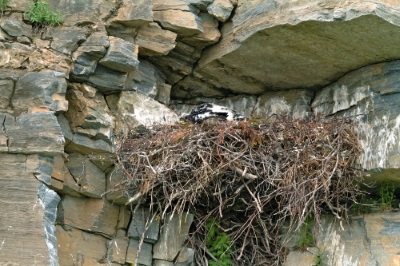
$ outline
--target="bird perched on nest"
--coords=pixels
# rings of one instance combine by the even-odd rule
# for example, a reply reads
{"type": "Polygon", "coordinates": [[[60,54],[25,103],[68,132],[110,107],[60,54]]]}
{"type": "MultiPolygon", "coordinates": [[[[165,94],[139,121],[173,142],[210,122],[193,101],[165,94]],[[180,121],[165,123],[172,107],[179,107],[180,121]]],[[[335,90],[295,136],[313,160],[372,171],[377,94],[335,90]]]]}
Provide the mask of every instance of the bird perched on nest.
{"type": "Polygon", "coordinates": [[[235,110],[230,109],[226,107],[211,103],[205,103],[195,108],[191,111],[189,115],[184,116],[183,119],[188,120],[194,123],[199,124],[207,120],[213,119],[212,120],[216,119],[219,121],[233,121],[244,120],[245,118],[244,116],[237,114],[235,110]]]}

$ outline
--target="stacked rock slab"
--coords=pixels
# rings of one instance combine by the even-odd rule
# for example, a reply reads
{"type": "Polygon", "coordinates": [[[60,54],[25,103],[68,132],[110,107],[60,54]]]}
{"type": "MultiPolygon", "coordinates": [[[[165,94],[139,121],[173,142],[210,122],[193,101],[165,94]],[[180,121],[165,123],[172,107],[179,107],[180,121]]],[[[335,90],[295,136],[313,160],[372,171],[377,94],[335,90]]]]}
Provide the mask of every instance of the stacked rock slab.
{"type": "MultiPolygon", "coordinates": [[[[178,122],[178,115],[167,106],[171,103],[175,112],[184,113],[200,103],[211,102],[227,106],[246,116],[272,117],[283,114],[301,118],[313,115],[355,117],[359,124],[360,140],[364,147],[363,168],[368,170],[387,169],[374,175],[397,181],[399,166],[399,110],[397,105],[399,61],[385,62],[400,59],[399,37],[400,5],[394,0],[330,0],[270,0],[194,0],[84,1],[48,0],[50,7],[61,12],[65,19],[61,28],[33,29],[21,12],[33,2],[29,0],[10,0],[0,19],[0,203],[0,265],[124,265],[137,262],[142,265],[192,265],[194,250],[184,246],[194,216],[186,213],[163,217],[164,223],[144,209],[135,212],[124,205],[131,195],[116,192],[104,194],[123,178],[115,165],[116,136],[139,125],[170,124],[178,122]]],[[[382,214],[354,219],[351,230],[326,219],[326,229],[316,236],[318,247],[326,246],[328,265],[398,265],[398,215],[382,214]]],[[[310,256],[294,251],[289,254],[287,265],[301,265],[299,256],[311,261],[310,256]]]]}

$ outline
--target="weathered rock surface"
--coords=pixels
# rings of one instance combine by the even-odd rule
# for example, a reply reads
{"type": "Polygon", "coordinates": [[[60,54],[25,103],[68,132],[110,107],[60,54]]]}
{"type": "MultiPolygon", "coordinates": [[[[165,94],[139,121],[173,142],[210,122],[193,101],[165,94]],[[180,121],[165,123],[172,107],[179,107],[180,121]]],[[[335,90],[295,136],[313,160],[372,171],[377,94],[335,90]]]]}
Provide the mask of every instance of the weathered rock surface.
{"type": "Polygon", "coordinates": [[[400,133],[400,109],[398,103],[400,95],[400,88],[398,84],[400,67],[400,60],[388,63],[383,63],[365,67],[350,73],[331,85],[318,92],[312,103],[312,107],[316,115],[339,115],[347,117],[352,117],[358,121],[359,138],[364,149],[364,154],[362,162],[363,169],[400,168],[400,158],[398,137],[400,133]]]}
{"type": "Polygon", "coordinates": [[[10,107],[11,102],[11,98],[14,91],[14,81],[12,80],[0,80],[0,91],[2,92],[0,95],[0,111],[4,111],[10,107]]]}
{"type": "Polygon", "coordinates": [[[266,93],[258,97],[257,103],[252,114],[253,115],[261,117],[270,117],[274,115],[287,115],[291,116],[296,119],[299,119],[309,117],[311,114],[311,102],[314,96],[314,92],[310,90],[292,90],[288,91],[273,92],[266,93]]]}
{"type": "Polygon", "coordinates": [[[75,51],[78,47],[78,45],[86,40],[87,30],[77,27],[67,27],[58,30],[51,33],[52,40],[51,44],[51,48],[55,50],[56,51],[63,53],[67,55],[71,55],[73,51],[75,51]]]}
{"type": "MultiPolygon", "coordinates": [[[[100,23],[109,17],[109,14],[115,10],[117,4],[112,1],[103,0],[95,1],[80,1],[60,0],[49,0],[48,2],[52,10],[59,11],[63,16],[63,26],[75,26],[81,24],[85,25],[86,24],[92,25],[96,23],[100,23]]],[[[27,5],[22,6],[28,6],[31,2],[29,1],[27,5]]],[[[17,9],[21,7],[18,5],[17,9]]]]}
{"type": "Polygon", "coordinates": [[[193,221],[193,215],[188,213],[182,214],[175,214],[171,217],[167,218],[164,225],[162,227],[159,241],[154,245],[153,252],[153,258],[162,260],[173,261],[174,259],[182,248],[185,241],[187,240],[190,226],[193,221]]]}
{"type": "Polygon", "coordinates": [[[18,20],[6,20],[2,22],[1,22],[0,26],[7,34],[14,37],[18,37],[22,36],[31,37],[32,35],[32,27],[18,20]]]}
{"type": "Polygon", "coordinates": [[[82,194],[92,198],[101,198],[106,188],[106,182],[105,175],[96,165],[92,163],[88,157],[77,154],[71,154],[68,158],[66,165],[69,171],[73,177],[79,187],[79,192],[82,194]]]}
{"type": "MultiPolygon", "coordinates": [[[[235,93],[259,94],[267,90],[275,89],[318,88],[325,86],[337,79],[347,72],[372,63],[400,58],[400,49],[397,44],[400,33],[400,10],[397,5],[391,1],[367,1],[361,0],[349,2],[344,0],[328,1],[319,0],[297,1],[259,1],[241,1],[237,7],[231,23],[227,23],[222,29],[223,35],[220,42],[206,51],[199,62],[194,74],[210,87],[222,89],[227,88],[235,93]],[[367,27],[368,31],[363,30],[367,27]]],[[[172,90],[190,89],[183,84],[177,84],[172,90]]],[[[206,92],[201,96],[207,96],[206,92]]],[[[191,97],[190,93],[186,98],[191,97]]]]}
{"type": "Polygon", "coordinates": [[[128,232],[128,236],[133,239],[140,240],[142,236],[144,241],[150,243],[154,243],[158,240],[159,232],[159,217],[155,217],[152,219],[147,210],[141,209],[132,214],[132,220],[129,227],[128,232]]]}
{"type": "Polygon", "coordinates": [[[117,263],[124,264],[126,261],[126,256],[128,248],[129,242],[129,238],[125,236],[125,231],[123,230],[119,230],[118,229],[116,238],[110,240],[107,244],[108,253],[108,257],[109,261],[117,263]]]}
{"type": "Polygon", "coordinates": [[[87,39],[74,53],[72,57],[74,61],[74,65],[72,73],[75,79],[85,80],[92,74],[93,74],[96,68],[98,60],[100,60],[106,53],[109,46],[109,42],[108,38],[107,33],[104,29],[99,29],[99,31],[93,32],[87,39]]]}
{"type": "Polygon", "coordinates": [[[127,77],[127,73],[122,72],[109,69],[99,65],[97,65],[94,74],[89,77],[88,82],[98,89],[101,93],[108,94],[118,92],[124,90],[127,77]]]}
{"type": "Polygon", "coordinates": [[[126,130],[132,129],[139,125],[150,126],[156,124],[172,124],[178,122],[178,116],[172,111],[165,106],[156,101],[141,94],[131,91],[123,91],[119,96],[115,95],[110,95],[107,99],[109,106],[116,109],[112,110],[116,115],[116,132],[126,132],[126,130]]]}
{"type": "Polygon", "coordinates": [[[153,245],[145,242],[143,242],[139,250],[139,242],[138,240],[130,239],[128,249],[127,251],[126,262],[134,264],[137,259],[138,264],[141,265],[152,266],[152,251],[153,245]]]}
{"type": "Polygon", "coordinates": [[[65,97],[67,87],[67,83],[64,77],[58,75],[61,73],[53,72],[30,72],[23,76],[17,81],[11,103],[14,111],[18,113],[27,112],[34,112],[42,108],[52,111],[58,112],[59,111],[66,111],[68,108],[68,103],[65,97]]]}
{"type": "Polygon", "coordinates": [[[117,16],[110,21],[114,22],[119,23],[128,27],[135,27],[144,25],[149,23],[153,21],[153,13],[152,9],[153,5],[153,0],[138,0],[133,2],[128,0],[122,0],[121,6],[118,10],[117,16]]]}
{"type": "Polygon", "coordinates": [[[219,21],[224,22],[229,18],[234,7],[233,3],[229,0],[216,0],[210,5],[209,5],[207,9],[209,13],[219,20],[219,21]]]}
{"type": "Polygon", "coordinates": [[[35,153],[52,155],[61,154],[64,152],[64,137],[56,117],[53,112],[39,112],[41,113],[23,114],[17,117],[15,121],[6,123],[5,126],[5,132],[8,138],[9,153],[16,153],[31,154],[35,153]]]}
{"type": "Polygon", "coordinates": [[[59,211],[57,216],[57,220],[60,224],[88,231],[99,233],[109,237],[115,235],[118,221],[119,207],[120,206],[114,205],[105,200],[88,198],[77,198],[68,196],[64,196],[61,201],[59,207],[59,211]]]}
{"type": "Polygon", "coordinates": [[[69,108],[65,115],[71,126],[73,132],[88,136],[94,139],[100,139],[110,143],[111,145],[113,142],[113,134],[112,136],[113,122],[114,118],[112,117],[103,95],[97,93],[96,89],[88,85],[82,84],[71,84],[67,94],[67,98],[70,103],[69,108]]]}
{"type": "Polygon", "coordinates": [[[110,45],[106,54],[99,62],[102,65],[110,69],[123,72],[129,72],[133,70],[138,68],[139,62],[137,56],[137,52],[134,44],[119,38],[110,36],[109,39],[110,45]]]}
{"type": "Polygon", "coordinates": [[[324,253],[323,260],[323,265],[342,266],[371,265],[396,265],[400,264],[398,252],[399,247],[398,240],[400,228],[399,226],[400,216],[398,212],[393,212],[389,213],[380,213],[364,215],[363,217],[354,217],[349,225],[344,222],[335,222],[330,218],[325,218],[319,230],[316,228],[316,247],[322,250],[312,250],[315,254],[308,251],[290,253],[285,265],[295,265],[302,266],[308,265],[315,258],[316,252],[324,253]]]}
{"type": "Polygon", "coordinates": [[[107,253],[107,240],[105,237],[98,235],[89,233],[69,227],[64,227],[57,225],[56,229],[58,244],[59,257],[60,265],[70,266],[77,265],[106,265],[104,259],[107,253]],[[100,263],[104,260],[104,264],[100,263]]]}
{"type": "Polygon", "coordinates": [[[141,28],[140,29],[135,39],[136,42],[139,47],[139,54],[146,56],[159,56],[168,54],[171,50],[175,48],[176,44],[176,40],[177,34],[171,31],[162,29],[157,23],[150,23],[150,24],[141,28]]]}
{"type": "Polygon", "coordinates": [[[57,242],[54,237],[54,219],[59,198],[55,193],[47,189],[36,180],[32,173],[27,171],[26,162],[26,156],[22,155],[0,154],[0,191],[1,213],[2,217],[0,220],[0,263],[6,265],[30,265],[34,262],[38,265],[58,265],[57,252],[57,242]]]}

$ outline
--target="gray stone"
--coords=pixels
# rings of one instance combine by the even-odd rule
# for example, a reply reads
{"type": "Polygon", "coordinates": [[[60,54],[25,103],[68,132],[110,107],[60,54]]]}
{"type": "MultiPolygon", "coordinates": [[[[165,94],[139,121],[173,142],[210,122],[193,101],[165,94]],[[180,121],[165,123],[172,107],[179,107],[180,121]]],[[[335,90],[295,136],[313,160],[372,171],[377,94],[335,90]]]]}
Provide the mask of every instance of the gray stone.
{"type": "Polygon", "coordinates": [[[128,249],[127,251],[126,262],[134,264],[137,258],[137,263],[140,265],[152,266],[152,246],[154,245],[144,242],[142,244],[139,249],[139,242],[138,240],[130,239],[128,249]]]}
{"type": "Polygon", "coordinates": [[[32,36],[32,27],[20,21],[16,20],[4,20],[0,25],[3,30],[9,35],[15,37],[23,36],[30,37],[32,36]]]}
{"type": "MultiPolygon", "coordinates": [[[[392,213],[383,213],[367,214],[362,217],[355,217],[347,223],[343,221],[336,221],[331,217],[324,217],[321,225],[318,230],[314,230],[314,235],[317,245],[316,250],[310,249],[305,253],[317,254],[318,250],[324,253],[324,265],[341,266],[366,265],[370,266],[375,265],[396,265],[398,262],[398,251],[399,245],[397,239],[399,231],[400,214],[397,212],[392,213]]],[[[290,266],[294,262],[300,266],[311,265],[306,262],[310,262],[311,258],[303,253],[295,252],[297,253],[290,252],[287,261],[285,265],[290,266]]]]}
{"type": "Polygon", "coordinates": [[[185,241],[188,239],[189,229],[194,217],[193,215],[188,213],[178,214],[175,213],[173,216],[167,217],[165,223],[162,227],[160,237],[158,241],[154,244],[153,253],[153,258],[162,260],[173,261],[179,252],[182,248],[185,241]]]}
{"type": "Polygon", "coordinates": [[[192,35],[203,32],[202,24],[200,19],[195,12],[178,10],[174,9],[170,9],[172,10],[154,11],[154,21],[159,22],[163,28],[177,33],[180,35],[185,36],[192,35]]]}
{"type": "Polygon", "coordinates": [[[117,23],[112,23],[108,25],[107,26],[107,31],[109,36],[112,36],[117,37],[131,43],[135,43],[135,37],[137,34],[140,28],[136,28],[127,27],[121,24],[117,23]]]}
{"type": "Polygon", "coordinates": [[[106,184],[105,174],[85,156],[77,154],[71,154],[68,159],[66,163],[67,168],[76,181],[80,188],[79,192],[89,197],[94,198],[102,198],[102,194],[105,192],[106,184]]]}
{"type": "Polygon", "coordinates": [[[153,266],[174,266],[174,263],[172,262],[167,261],[163,260],[159,260],[155,259],[154,261],[153,259],[153,266]]]}
{"type": "Polygon", "coordinates": [[[57,218],[57,222],[63,225],[70,226],[87,231],[103,234],[108,237],[115,235],[118,221],[119,210],[119,206],[113,205],[107,201],[102,199],[80,198],[72,197],[67,195],[62,198],[60,203],[57,218]]]}
{"type": "Polygon", "coordinates": [[[77,133],[73,134],[71,139],[67,139],[68,142],[65,147],[65,151],[72,153],[79,153],[87,155],[93,154],[104,154],[104,156],[108,156],[115,151],[113,145],[108,142],[101,139],[93,139],[87,136],[77,133]]]}
{"type": "Polygon", "coordinates": [[[87,39],[73,54],[74,65],[73,68],[73,75],[75,79],[87,80],[90,75],[94,73],[98,62],[106,53],[109,46],[109,42],[108,38],[107,33],[104,29],[92,33],[87,39]]]}
{"type": "Polygon", "coordinates": [[[88,82],[97,88],[101,93],[108,94],[113,93],[124,90],[125,86],[125,82],[127,78],[127,74],[125,73],[109,69],[102,66],[98,65],[93,75],[89,77],[88,82]]]}
{"type": "Polygon", "coordinates": [[[126,192],[122,192],[124,191],[124,182],[125,178],[123,173],[120,168],[116,168],[111,171],[107,174],[106,185],[106,199],[114,204],[117,204],[125,206],[129,198],[129,196],[126,192]],[[122,183],[122,187],[121,189],[121,185],[122,183]]]}
{"type": "MultiPolygon", "coordinates": [[[[109,17],[111,13],[115,11],[117,7],[117,2],[105,0],[91,1],[81,1],[59,0],[47,0],[52,10],[60,12],[63,16],[63,26],[89,25],[90,26],[103,23],[109,17]]],[[[19,4],[16,9],[20,8],[19,4]]]]}
{"type": "Polygon", "coordinates": [[[158,79],[157,78],[159,70],[153,65],[147,61],[142,60],[139,65],[138,69],[129,73],[128,79],[126,87],[130,90],[136,91],[149,97],[154,99],[157,95],[157,83],[158,79]]]}
{"type": "Polygon", "coordinates": [[[201,56],[201,50],[181,42],[178,42],[174,50],[171,51],[168,55],[160,57],[149,57],[148,60],[152,63],[157,66],[165,73],[167,82],[169,84],[174,84],[179,81],[186,76],[192,74],[193,66],[198,60],[201,56]]]}
{"type": "Polygon", "coordinates": [[[296,119],[303,119],[309,117],[311,114],[311,101],[314,96],[314,92],[310,90],[292,90],[288,91],[283,91],[266,93],[258,97],[258,100],[253,112],[253,115],[260,117],[271,117],[275,115],[279,116],[282,115],[287,115],[292,117],[296,119]]]}
{"type": "Polygon", "coordinates": [[[117,71],[124,72],[129,72],[133,70],[138,68],[139,62],[137,56],[137,52],[134,44],[119,38],[110,36],[109,36],[110,46],[106,54],[99,62],[102,65],[106,67],[117,71]]]}
{"type": "Polygon", "coordinates": [[[139,48],[139,54],[147,56],[158,56],[165,55],[175,48],[176,44],[176,40],[177,34],[171,31],[162,29],[157,23],[150,23],[148,26],[141,27],[135,39],[135,41],[139,48]]]}
{"type": "Polygon", "coordinates": [[[118,230],[117,233],[116,237],[109,241],[108,241],[107,245],[108,253],[108,260],[112,262],[123,264],[126,262],[126,256],[128,248],[129,242],[129,238],[125,236],[125,231],[123,230],[118,230]]]}
{"type": "Polygon", "coordinates": [[[400,163],[399,156],[400,144],[397,140],[397,137],[400,133],[400,109],[398,102],[400,99],[400,88],[398,84],[400,67],[400,61],[395,61],[388,63],[383,63],[369,66],[359,69],[348,74],[336,82],[318,92],[312,103],[312,108],[316,115],[325,116],[335,115],[349,117],[353,118],[356,122],[358,129],[359,139],[363,148],[362,167],[369,170],[375,169],[392,168],[400,168],[400,163]]]}
{"type": "Polygon", "coordinates": [[[132,219],[128,231],[128,236],[136,240],[140,240],[143,236],[145,242],[152,243],[154,244],[158,239],[159,231],[159,216],[155,216],[153,219],[153,215],[149,215],[148,211],[147,211],[142,208],[132,213],[132,219]]]}
{"type": "Polygon", "coordinates": [[[203,47],[208,46],[214,44],[218,42],[221,36],[221,34],[219,30],[219,24],[218,20],[214,18],[214,17],[207,13],[200,13],[199,16],[202,22],[203,32],[195,35],[186,37],[182,39],[183,41],[184,42],[190,45],[195,46],[203,47]]]}
{"type": "Polygon", "coordinates": [[[138,0],[133,2],[128,0],[123,0],[121,4],[123,5],[118,9],[118,13],[116,17],[112,19],[112,23],[113,22],[119,23],[128,27],[136,27],[144,25],[149,23],[153,21],[153,13],[152,9],[153,5],[153,0],[138,0]]]}
{"type": "Polygon", "coordinates": [[[5,128],[4,126],[6,122],[7,116],[9,120],[10,119],[11,119],[10,115],[2,113],[0,113],[0,148],[0,152],[8,152],[8,138],[5,132],[5,128]]]}
{"type": "Polygon", "coordinates": [[[66,111],[68,108],[68,103],[65,97],[67,86],[66,80],[62,77],[58,77],[56,72],[30,72],[20,78],[16,84],[14,93],[12,97],[12,107],[17,113],[28,112],[34,112],[41,109],[58,112],[59,111],[66,111]]]}
{"type": "Polygon", "coordinates": [[[91,34],[81,45],[73,54],[73,58],[76,59],[83,55],[91,58],[97,60],[99,60],[105,55],[110,44],[107,34],[106,30],[102,28],[101,28],[91,34]]]}
{"type": "Polygon", "coordinates": [[[86,40],[86,30],[79,27],[62,27],[62,28],[52,31],[51,36],[52,37],[51,48],[59,52],[63,53],[67,55],[71,55],[73,51],[77,49],[79,44],[80,44],[86,40]]]}
{"type": "Polygon", "coordinates": [[[61,155],[55,156],[47,156],[35,154],[27,156],[26,164],[27,170],[28,171],[33,174],[36,179],[45,184],[49,187],[56,190],[63,190],[63,176],[58,175],[57,170],[55,168],[60,166],[57,162],[61,157],[61,155]]]}
{"type": "Polygon", "coordinates": [[[56,117],[53,112],[41,112],[43,113],[24,114],[17,117],[15,123],[11,124],[5,125],[5,130],[8,140],[9,152],[14,153],[19,153],[30,154],[34,153],[54,155],[61,154],[64,152],[64,137],[62,133],[60,125],[59,125],[56,117]]]}
{"type": "Polygon", "coordinates": [[[53,262],[56,258],[54,252],[57,246],[50,247],[51,243],[55,243],[52,228],[57,195],[56,197],[53,192],[46,192],[40,182],[37,181],[33,175],[26,170],[26,156],[13,154],[0,154],[0,200],[1,204],[0,225],[0,254],[1,262],[5,265],[32,265],[32,261],[39,265],[57,265],[53,262]]]}
{"type": "Polygon", "coordinates": [[[176,265],[179,266],[189,266],[193,265],[194,261],[194,250],[190,248],[185,248],[180,251],[176,261],[176,265]]]}
{"type": "Polygon", "coordinates": [[[113,140],[112,130],[113,124],[113,118],[111,115],[103,95],[99,94],[96,94],[96,90],[91,86],[83,84],[71,84],[68,90],[67,97],[69,103],[69,108],[65,115],[71,126],[73,132],[88,136],[94,139],[101,139],[112,144],[113,140]],[[92,96],[93,92],[95,96],[92,96]]]}
{"type": "Polygon", "coordinates": [[[115,114],[116,120],[116,130],[117,134],[121,133],[140,125],[149,126],[157,124],[173,124],[178,121],[178,117],[175,113],[165,106],[156,101],[141,94],[131,91],[123,91],[119,96],[115,95],[111,95],[107,97],[107,101],[115,114]]]}
{"type": "MultiPolygon", "coordinates": [[[[400,48],[397,44],[400,34],[398,27],[400,23],[400,14],[395,3],[382,0],[367,3],[363,0],[358,0],[349,2],[338,0],[331,1],[319,0],[291,1],[271,1],[258,0],[254,1],[241,1],[237,7],[231,23],[226,23],[221,31],[223,35],[219,43],[206,49],[193,74],[201,79],[207,86],[222,90],[227,88],[236,94],[260,94],[266,91],[305,88],[320,88],[328,85],[350,71],[371,64],[400,58],[400,48]],[[368,31],[363,30],[367,27],[368,31]]],[[[173,90],[188,90],[191,88],[178,84],[174,85],[173,90]]]]}
{"type": "Polygon", "coordinates": [[[30,44],[33,42],[30,40],[31,39],[25,36],[20,36],[16,38],[17,40],[17,42],[24,44],[30,44]]]}
{"type": "Polygon", "coordinates": [[[100,235],[86,232],[70,227],[57,225],[56,229],[58,244],[59,259],[60,265],[105,265],[98,262],[103,261],[107,254],[107,238],[100,235]]]}
{"type": "Polygon", "coordinates": [[[177,10],[184,11],[197,12],[197,11],[194,5],[192,5],[193,2],[197,2],[198,1],[186,0],[171,0],[167,1],[161,0],[153,0],[153,10],[156,11],[160,11],[177,10]]]}
{"type": "Polygon", "coordinates": [[[224,22],[229,18],[234,7],[230,0],[215,0],[214,2],[210,4],[207,8],[208,12],[220,21],[223,22],[224,22]]]}
{"type": "Polygon", "coordinates": [[[157,101],[163,104],[168,106],[170,102],[170,100],[171,90],[172,86],[163,82],[157,82],[157,94],[155,98],[157,101]]]}

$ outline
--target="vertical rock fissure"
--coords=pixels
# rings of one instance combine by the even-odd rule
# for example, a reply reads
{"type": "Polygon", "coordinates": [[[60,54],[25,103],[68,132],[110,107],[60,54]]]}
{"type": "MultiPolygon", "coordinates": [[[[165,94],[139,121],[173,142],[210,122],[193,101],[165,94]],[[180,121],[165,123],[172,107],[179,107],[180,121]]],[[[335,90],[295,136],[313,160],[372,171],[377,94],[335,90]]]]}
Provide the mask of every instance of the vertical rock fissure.
{"type": "Polygon", "coordinates": [[[57,193],[50,189],[44,184],[40,183],[38,193],[38,200],[43,208],[44,216],[44,226],[45,240],[48,250],[49,261],[49,265],[54,266],[59,266],[58,253],[58,244],[55,231],[56,231],[55,224],[57,213],[57,207],[60,200],[61,200],[57,193]]]}

